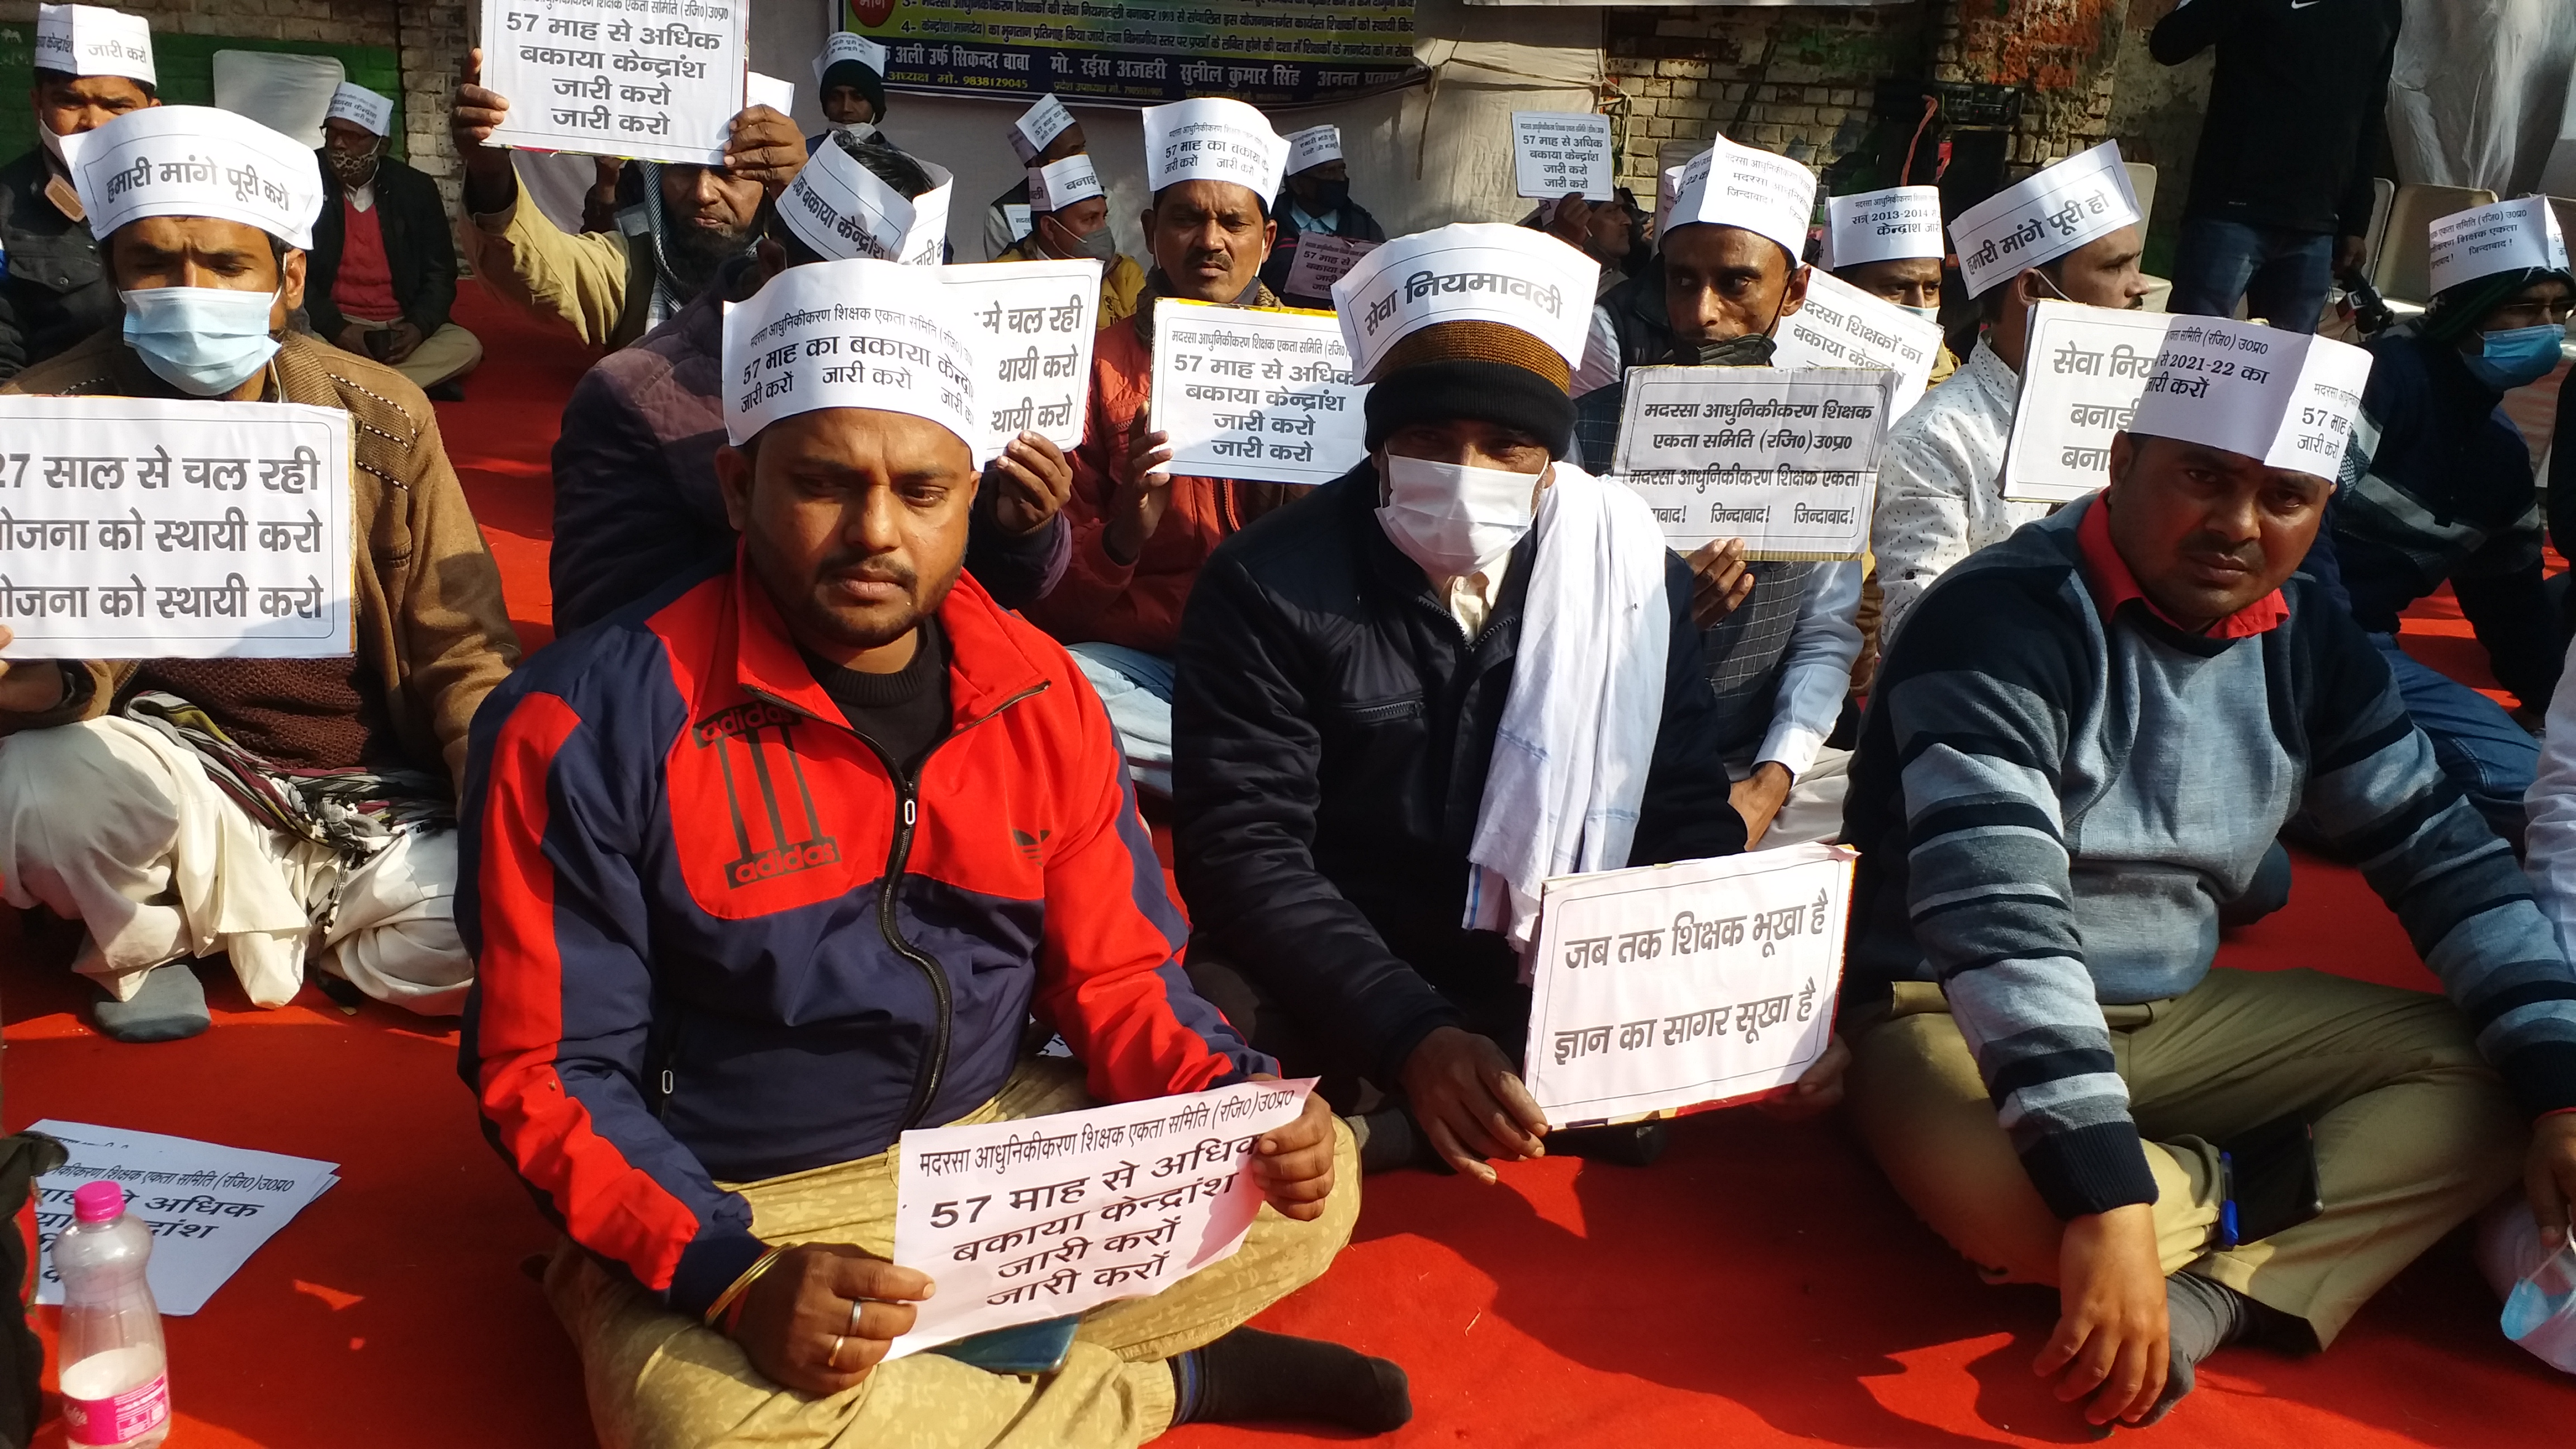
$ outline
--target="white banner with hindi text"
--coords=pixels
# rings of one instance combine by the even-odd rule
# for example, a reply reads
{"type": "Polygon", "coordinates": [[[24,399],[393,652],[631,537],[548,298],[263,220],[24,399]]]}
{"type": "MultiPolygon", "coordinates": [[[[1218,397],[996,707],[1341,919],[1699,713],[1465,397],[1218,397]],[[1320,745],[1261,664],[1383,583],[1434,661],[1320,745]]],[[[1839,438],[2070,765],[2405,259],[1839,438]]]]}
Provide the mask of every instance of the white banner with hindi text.
{"type": "Polygon", "coordinates": [[[978,457],[994,457],[1022,431],[1035,431],[1070,453],[1082,440],[1103,269],[1095,260],[1077,259],[944,266],[928,272],[950,288],[964,322],[963,335],[974,354],[975,400],[986,435],[978,457]]]}
{"type": "Polygon", "coordinates": [[[511,103],[489,145],[710,165],[721,161],[732,118],[745,107],[748,0],[482,0],[483,84],[511,103]]]}
{"type": "Polygon", "coordinates": [[[2016,502],[2056,504],[2088,496],[2107,484],[2110,438],[2130,425],[2174,316],[2045,300],[2035,306],[2012,432],[2009,436],[2002,472],[2002,496],[2016,502]]]}
{"type": "Polygon", "coordinates": [[[1171,434],[1171,473],[1309,485],[1330,482],[1366,456],[1364,403],[1368,387],[1355,384],[1339,321],[1329,312],[1230,307],[1166,298],[1156,304],[1149,428],[1171,434]]]}
{"type": "Polygon", "coordinates": [[[1685,554],[1715,539],[1743,538],[1748,559],[1855,560],[1866,552],[1881,451],[1893,416],[1900,374],[1884,369],[1809,369],[1669,366],[1629,370],[1612,473],[1650,503],[1671,547],[1685,554]]]}

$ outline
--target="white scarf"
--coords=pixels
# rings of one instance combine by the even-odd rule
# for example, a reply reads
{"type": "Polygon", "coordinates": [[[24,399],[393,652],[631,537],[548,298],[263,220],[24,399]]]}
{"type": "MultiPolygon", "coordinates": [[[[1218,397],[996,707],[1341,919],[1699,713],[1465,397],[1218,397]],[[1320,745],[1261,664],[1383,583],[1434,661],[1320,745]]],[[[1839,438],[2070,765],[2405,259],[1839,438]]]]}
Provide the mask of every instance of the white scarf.
{"type": "Polygon", "coordinates": [[[1539,541],[1525,595],[1513,677],[1496,738],[1469,855],[1471,874],[1463,926],[1505,933],[1524,955],[1532,945],[1542,883],[1553,876],[1626,867],[1662,714],[1671,627],[1665,580],[1666,546],[1651,510],[1636,494],[1559,461],[1535,520],[1539,541]]]}

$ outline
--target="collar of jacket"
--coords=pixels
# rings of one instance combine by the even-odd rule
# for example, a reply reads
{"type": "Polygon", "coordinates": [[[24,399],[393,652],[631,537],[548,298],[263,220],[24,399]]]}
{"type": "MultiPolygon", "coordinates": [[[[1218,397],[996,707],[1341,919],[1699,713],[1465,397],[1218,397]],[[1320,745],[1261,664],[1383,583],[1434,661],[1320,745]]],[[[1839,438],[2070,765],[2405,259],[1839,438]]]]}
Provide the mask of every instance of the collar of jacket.
{"type": "MultiPolygon", "coordinates": [[[[1153,336],[1153,314],[1156,300],[1170,294],[1167,280],[1158,266],[1147,273],[1132,320],[1137,335],[1150,352],[1153,336]]],[[[1250,288],[1229,305],[1282,310],[1286,303],[1258,279],[1257,275],[1250,288]]]]}
{"type": "MultiPolygon", "coordinates": [[[[1049,683],[1052,672],[1013,635],[1002,612],[970,575],[962,571],[936,613],[949,639],[952,728],[962,727],[1049,683]]],[[[749,569],[746,550],[739,543],[732,581],[736,682],[745,689],[824,721],[841,723],[846,717],[808,668],[766,588],[749,569]]]]}

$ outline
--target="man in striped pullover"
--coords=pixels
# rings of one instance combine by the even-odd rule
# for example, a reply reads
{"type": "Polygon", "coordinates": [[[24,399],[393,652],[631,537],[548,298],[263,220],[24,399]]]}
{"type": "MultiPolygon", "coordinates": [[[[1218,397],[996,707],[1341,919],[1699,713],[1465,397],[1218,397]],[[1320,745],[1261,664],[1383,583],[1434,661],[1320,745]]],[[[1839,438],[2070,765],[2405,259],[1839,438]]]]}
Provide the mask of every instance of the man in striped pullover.
{"type": "MultiPolygon", "coordinates": [[[[2409,1260],[2517,1180],[2552,1236],[2566,1226],[2576,1162],[2576,979],[2505,845],[2444,775],[2367,637],[2295,568],[2317,531],[2359,376],[2341,394],[2341,423],[2292,440],[2315,392],[2270,400],[2273,438],[2247,441],[2243,407],[2221,428],[2163,401],[2220,377],[2166,372],[2181,350],[2170,339],[2131,432],[2114,440],[2107,490],[2020,530],[1943,577],[1894,644],[1854,762],[1845,838],[1861,850],[1843,1031],[1855,1051],[1848,1096],[1870,1150],[1917,1213],[1993,1279],[2058,1285],[2062,1317],[2034,1367],[2097,1422],[2152,1422],[2188,1391],[2201,1356],[2260,1327],[2267,1341],[2320,1348],[2409,1260]],[[2397,912],[2449,999],[2307,972],[2212,971],[2220,907],[2245,891],[2274,834],[2302,808],[2397,912]],[[2235,1191],[2307,1156],[2297,1122],[2312,1125],[2320,1213],[2282,1228],[2235,1191]],[[2290,1147],[2256,1152],[2251,1141],[2287,1116],[2290,1147]]],[[[2238,348],[2335,348],[2244,324],[2194,321],[2238,348]]]]}

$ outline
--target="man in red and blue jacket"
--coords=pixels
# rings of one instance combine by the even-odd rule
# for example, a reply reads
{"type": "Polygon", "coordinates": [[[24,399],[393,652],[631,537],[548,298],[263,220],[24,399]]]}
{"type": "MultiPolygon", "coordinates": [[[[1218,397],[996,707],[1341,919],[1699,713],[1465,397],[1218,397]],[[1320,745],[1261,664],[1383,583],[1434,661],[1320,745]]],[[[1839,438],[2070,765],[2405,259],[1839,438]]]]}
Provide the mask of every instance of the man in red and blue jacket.
{"type": "Polygon", "coordinates": [[[1063,650],[959,572],[977,476],[963,418],[896,398],[885,409],[835,406],[781,416],[717,460],[724,501],[745,542],[731,565],[674,584],[546,650],[475,722],[459,918],[482,970],[460,1051],[489,1135],[568,1234],[547,1283],[587,1362],[605,1442],[709,1442],[767,1415],[921,1435],[927,1415],[958,1445],[1044,1425],[1048,1443],[1134,1443],[1186,1418],[1326,1417],[1367,1428],[1408,1410],[1401,1371],[1338,1346],[1260,1334],[1239,1324],[1327,1267],[1357,1215],[1356,1162],[1321,1101],[1262,1141],[1254,1172],[1269,1201],[1241,1254],[1150,1298],[1093,1311],[1059,1370],[1029,1379],[926,1353],[875,1367],[933,1285],[890,1261],[897,1138],[901,1131],[1194,1091],[1276,1071],[1189,987],[1178,961],[1187,930],[1164,888],[1108,718],[1063,650]],[[1070,1047],[1072,1064],[1025,1055],[1031,1017],[1070,1047]]]}

